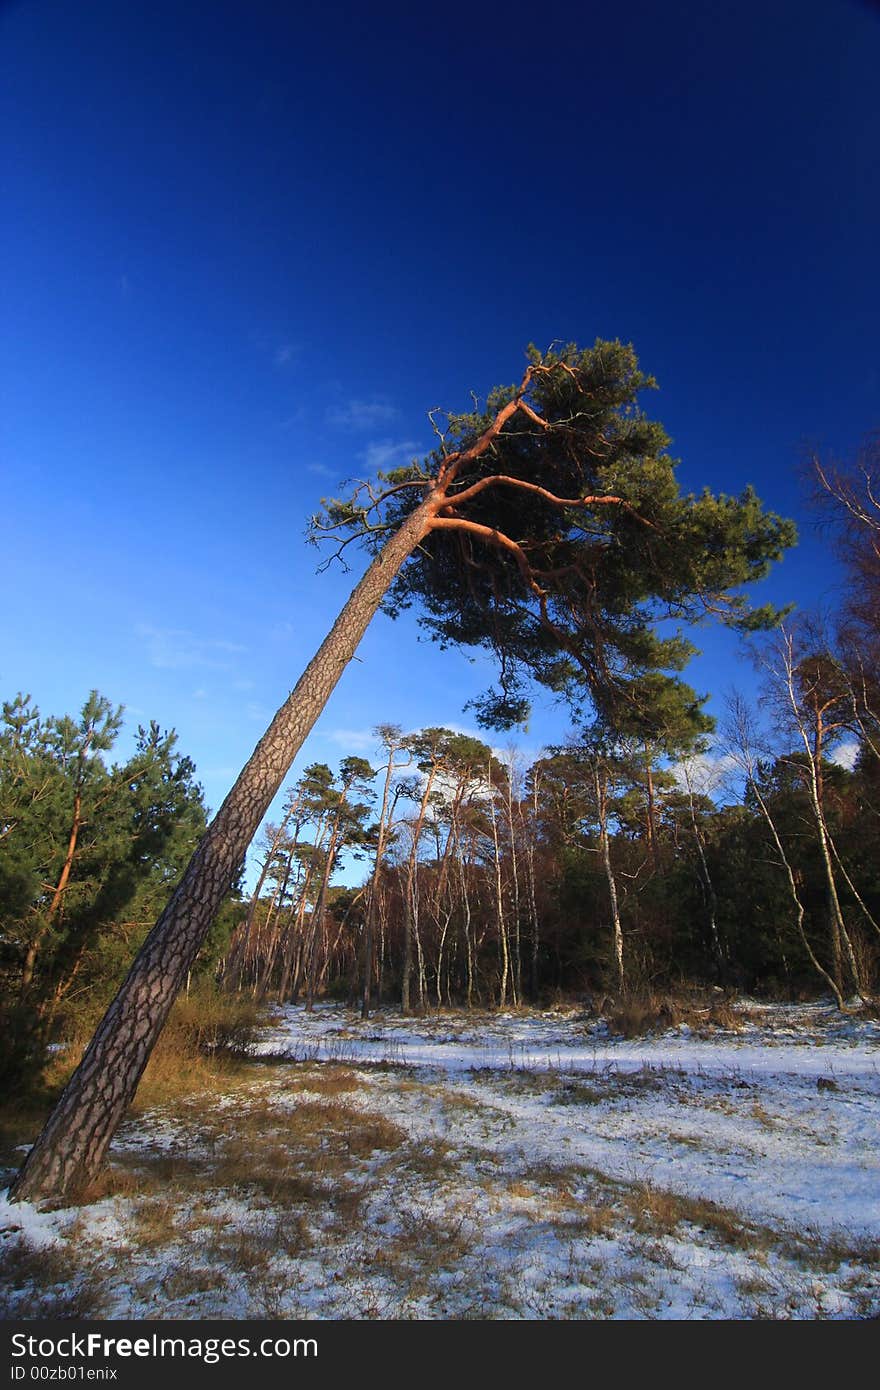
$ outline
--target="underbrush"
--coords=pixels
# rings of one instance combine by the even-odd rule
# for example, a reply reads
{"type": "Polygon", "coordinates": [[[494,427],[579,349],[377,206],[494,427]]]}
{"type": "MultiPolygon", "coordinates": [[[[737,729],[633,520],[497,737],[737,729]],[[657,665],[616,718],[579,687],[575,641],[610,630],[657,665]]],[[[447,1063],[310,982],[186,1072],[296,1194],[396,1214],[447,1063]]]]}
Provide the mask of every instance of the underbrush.
{"type": "MultiPolygon", "coordinates": [[[[177,1000],[149,1061],[132,1106],[133,1114],[199,1091],[216,1092],[228,1086],[251,1053],[265,1014],[252,1000],[220,993],[210,986],[201,985],[177,1000]]],[[[50,1053],[41,1070],[0,1104],[0,1163],[10,1177],[21,1160],[23,1146],[35,1138],[46,1115],[79,1062],[93,1034],[93,1019],[81,1018],[72,1022],[67,1038],[50,1053]]]]}
{"type": "Polygon", "coordinates": [[[708,993],[699,995],[670,993],[660,994],[649,992],[627,994],[606,1002],[601,1013],[611,1033],[628,1039],[657,1031],[664,1031],[685,1025],[698,1034],[719,1031],[739,1031],[749,1020],[748,1010],[735,1006],[732,998],[708,993]]]}
{"type": "Polygon", "coordinates": [[[213,1090],[228,1083],[230,1077],[252,1053],[260,1026],[265,1021],[264,1012],[254,1001],[240,996],[222,994],[210,987],[203,986],[177,999],[142,1078],[133,1105],[136,1111],[200,1089],[213,1090]]]}

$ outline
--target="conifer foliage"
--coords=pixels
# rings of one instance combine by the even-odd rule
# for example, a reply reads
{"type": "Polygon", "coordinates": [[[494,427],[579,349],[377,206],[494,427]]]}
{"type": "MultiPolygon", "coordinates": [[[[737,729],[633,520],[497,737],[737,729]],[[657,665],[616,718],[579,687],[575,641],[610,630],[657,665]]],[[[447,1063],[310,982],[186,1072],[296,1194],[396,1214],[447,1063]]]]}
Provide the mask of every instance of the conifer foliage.
{"type": "MultiPolygon", "coordinates": [[[[353,541],[364,541],[375,556],[318,651],[273,720],[198,846],[183,877],[146,941],[12,1189],[13,1198],[63,1193],[95,1176],[157,1039],[267,809],[380,605],[392,612],[414,603],[437,640],[489,647],[499,659],[499,683],[478,702],[483,724],[508,728],[525,715],[527,675],[578,703],[585,692],[607,714],[631,696],[633,676],[682,666],[684,637],[658,635],[654,625],[661,618],[693,619],[711,612],[739,626],[762,626],[776,615],[750,611],[740,587],[762,576],[795,536],[791,524],[765,511],[751,490],[737,497],[680,494],[664,430],[643,412],[638,397],[655,383],[641,371],[632,347],[599,341],[590,349],[531,350],[519,385],[495,388],[483,407],[437,424],[438,445],[428,459],[368,482],[350,498],[333,502],[315,523],[315,534],[335,534],[341,552],[353,541]]],[[[505,988],[511,988],[509,940],[502,922],[505,988]]],[[[501,923],[503,900],[498,889],[496,911],[501,923]]]]}

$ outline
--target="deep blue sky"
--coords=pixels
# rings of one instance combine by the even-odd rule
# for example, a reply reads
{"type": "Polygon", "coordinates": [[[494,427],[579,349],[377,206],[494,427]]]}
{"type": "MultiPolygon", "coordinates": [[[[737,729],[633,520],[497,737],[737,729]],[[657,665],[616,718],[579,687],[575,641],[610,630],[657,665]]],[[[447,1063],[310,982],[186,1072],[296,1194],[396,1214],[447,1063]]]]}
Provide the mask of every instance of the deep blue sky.
{"type": "MultiPolygon", "coordinates": [[[[349,580],[315,573],[317,558],[302,540],[307,516],[340,479],[429,447],[428,407],[464,408],[469,394],[519,377],[528,341],[629,339],[662,388],[645,402],[671,433],[684,487],[737,491],[750,481],[776,511],[804,514],[796,468],[805,440],[847,455],[880,419],[880,292],[877,275],[880,16],[854,0],[743,0],[739,3],[506,5],[296,4],[21,0],[0,6],[3,333],[0,341],[3,603],[0,689],[29,689],[47,713],[75,709],[93,685],[141,718],[176,726],[215,807],[334,616],[349,580]]],[[[375,722],[468,724],[461,705],[485,683],[485,671],[415,643],[412,629],[378,619],[299,762],[363,750],[375,722]]],[[[834,564],[806,520],[801,543],[757,597],[810,604],[833,600],[834,564]]],[[[705,632],[693,683],[722,691],[737,674],[733,642],[705,632]]],[[[539,710],[523,742],[531,752],[565,729],[562,716],[539,710]]]]}

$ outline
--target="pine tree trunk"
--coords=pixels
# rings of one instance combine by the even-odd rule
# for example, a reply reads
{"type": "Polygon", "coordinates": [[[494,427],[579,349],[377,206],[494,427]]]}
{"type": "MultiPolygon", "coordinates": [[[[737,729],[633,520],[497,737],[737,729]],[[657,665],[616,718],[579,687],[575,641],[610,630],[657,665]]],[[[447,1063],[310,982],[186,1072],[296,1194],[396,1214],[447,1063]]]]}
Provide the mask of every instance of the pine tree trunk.
{"type": "Polygon", "coordinates": [[[405,918],[405,940],[404,965],[401,992],[401,1007],[405,1014],[410,1012],[411,998],[412,943],[416,946],[420,1011],[424,1012],[425,994],[424,962],[419,923],[420,905],[418,878],[418,852],[428,803],[438,769],[436,762],[429,771],[422,794],[418,815],[413,831],[412,850],[408,861],[405,918]]]}
{"type": "Polygon", "coordinates": [[[395,745],[392,740],[388,747],[388,760],[383,787],[383,796],[378,828],[376,849],[370,894],[365,919],[364,970],[363,990],[361,1004],[361,1019],[365,1020],[369,1018],[371,1000],[375,927],[378,917],[379,888],[387,835],[389,830],[389,803],[391,784],[395,769],[394,760],[395,745]]]}
{"type": "Polygon", "coordinates": [[[324,931],[324,916],[330,880],[334,871],[339,845],[341,813],[346,794],[344,791],[332,827],[320,888],[311,916],[305,956],[306,984],[306,1011],[311,1013],[314,1008],[318,968],[317,944],[324,931]]]}
{"type": "Polygon", "coordinates": [[[459,871],[463,916],[462,924],[466,951],[466,999],[468,1010],[473,1006],[474,970],[473,952],[470,928],[471,924],[471,913],[469,896],[467,887],[465,854],[461,839],[459,822],[455,821],[454,825],[456,837],[456,855],[459,871]]]}
{"type": "Polygon", "coordinates": [[[647,816],[647,841],[649,857],[652,866],[656,869],[658,860],[657,851],[656,818],[656,810],[652,759],[651,750],[645,747],[646,786],[647,802],[646,806],[647,816]]]}
{"type": "Polygon", "coordinates": [[[506,803],[509,836],[511,869],[511,884],[513,903],[513,923],[514,929],[513,952],[513,983],[514,1003],[519,1005],[522,1001],[521,934],[519,873],[513,807],[513,793],[512,789],[513,767],[512,762],[508,772],[506,803]]]}
{"type": "Polygon", "coordinates": [[[495,905],[501,956],[501,971],[499,993],[499,1007],[503,1009],[507,1006],[507,994],[509,974],[509,955],[507,923],[504,911],[501,864],[495,804],[490,764],[487,773],[487,778],[489,789],[489,802],[494,854],[495,884],[495,905]]]}
{"type": "Polygon", "coordinates": [[[176,891],[152,930],[10,1190],[11,1200],[28,1200],[45,1195],[60,1196],[87,1185],[99,1172],[114,1132],[129,1105],[164,1023],[260,824],[300,748],[320,714],[399,569],[426,534],[437,503],[428,497],[394,534],[353,591],[321,647],[274,718],[198,846],[176,891]]]}
{"type": "Polygon", "coordinates": [[[409,887],[403,880],[403,875],[401,871],[400,877],[403,908],[402,914],[403,936],[403,951],[401,985],[401,1010],[404,1015],[409,1015],[411,1007],[412,934],[412,928],[409,887]]]}
{"type": "Polygon", "coordinates": [[[81,823],[82,799],[78,788],[74,795],[73,817],[68,846],[60,877],[44,920],[34,939],[27,950],[24,961],[20,988],[22,997],[26,996],[32,982],[39,950],[52,923],[61,907],[68,884],[74,860],[81,823]]]}

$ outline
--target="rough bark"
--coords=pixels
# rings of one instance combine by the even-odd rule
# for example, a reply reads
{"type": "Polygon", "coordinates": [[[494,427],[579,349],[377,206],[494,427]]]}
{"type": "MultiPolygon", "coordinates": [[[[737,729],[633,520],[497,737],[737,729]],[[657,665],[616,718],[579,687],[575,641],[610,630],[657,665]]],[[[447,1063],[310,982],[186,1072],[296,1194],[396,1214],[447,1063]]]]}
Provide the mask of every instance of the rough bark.
{"type": "Polygon", "coordinates": [[[152,930],[10,1190],[11,1200],[28,1200],[44,1195],[60,1196],[86,1186],[100,1170],[113,1135],[135,1093],[153,1047],[251,841],[300,748],[353,655],[394,576],[428,531],[437,502],[428,496],[396,532],[356,586],[321,647],[274,718],[198,846],[176,891],[152,930]]]}

